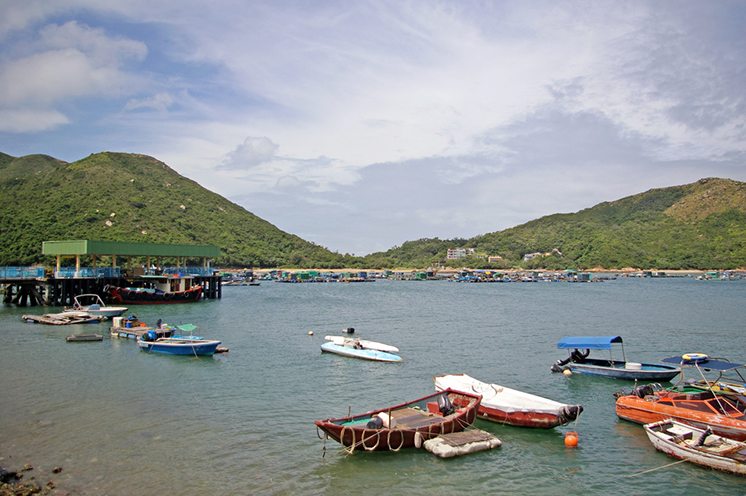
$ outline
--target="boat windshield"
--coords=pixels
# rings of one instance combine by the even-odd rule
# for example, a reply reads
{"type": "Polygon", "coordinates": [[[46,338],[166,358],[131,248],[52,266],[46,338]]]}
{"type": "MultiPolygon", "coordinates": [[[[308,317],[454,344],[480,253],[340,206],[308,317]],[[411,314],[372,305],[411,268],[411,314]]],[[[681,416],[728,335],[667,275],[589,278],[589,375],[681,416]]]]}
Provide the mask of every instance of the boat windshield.
{"type": "Polygon", "coordinates": [[[716,412],[730,416],[740,416],[744,415],[744,412],[740,410],[729,401],[725,398],[721,397],[719,398],[713,398],[707,402],[716,412]]]}

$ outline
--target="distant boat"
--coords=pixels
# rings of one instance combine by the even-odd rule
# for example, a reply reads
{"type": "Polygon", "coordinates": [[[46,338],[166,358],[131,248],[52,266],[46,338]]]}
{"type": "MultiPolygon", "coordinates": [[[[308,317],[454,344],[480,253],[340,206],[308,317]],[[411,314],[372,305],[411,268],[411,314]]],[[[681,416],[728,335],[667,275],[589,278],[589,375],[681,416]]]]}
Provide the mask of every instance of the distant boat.
{"type": "Polygon", "coordinates": [[[443,434],[463,431],[474,422],[481,396],[446,390],[404,403],[352,416],[314,421],[315,425],[329,437],[346,447],[352,452],[356,449],[368,451],[398,451],[403,448],[421,447],[424,442],[443,434]]]}
{"type": "Polygon", "coordinates": [[[740,475],[746,475],[746,443],[713,434],[711,430],[693,427],[674,420],[668,419],[653,423],[647,424],[643,427],[649,439],[656,449],[671,456],[688,461],[695,464],[740,475]]]}
{"type": "Polygon", "coordinates": [[[337,354],[343,356],[368,360],[386,362],[399,362],[402,360],[400,356],[393,353],[363,347],[359,340],[354,339],[351,339],[343,344],[337,344],[331,341],[325,343],[321,345],[322,352],[327,352],[337,354]]]}
{"type": "Polygon", "coordinates": [[[83,294],[74,297],[74,302],[72,310],[86,312],[92,315],[106,318],[110,318],[120,316],[129,309],[127,307],[119,306],[107,306],[98,294],[83,294]]]}
{"type": "Polygon", "coordinates": [[[435,389],[439,391],[450,389],[456,391],[482,395],[482,400],[478,410],[479,418],[505,424],[524,427],[543,428],[551,428],[568,423],[576,419],[583,410],[582,405],[570,405],[561,403],[542,397],[495,384],[488,384],[464,374],[434,376],[435,389]]]}
{"type": "Polygon", "coordinates": [[[557,348],[564,349],[573,349],[568,359],[558,361],[550,368],[554,372],[562,372],[566,370],[576,373],[601,376],[620,379],[652,381],[669,381],[681,372],[681,368],[676,366],[631,362],[626,361],[623,344],[622,336],[571,336],[562,338],[557,344],[557,348]],[[591,349],[596,350],[609,350],[609,359],[588,358],[591,349]],[[621,344],[622,360],[616,359],[611,355],[612,344],[621,344]],[[579,350],[585,349],[584,353],[579,350]]]}
{"type": "Polygon", "coordinates": [[[142,276],[141,278],[149,282],[154,287],[118,287],[110,286],[106,288],[111,299],[117,303],[128,304],[166,304],[196,302],[202,298],[203,289],[201,285],[193,285],[193,276],[173,276],[163,275],[161,276],[142,276]]]}

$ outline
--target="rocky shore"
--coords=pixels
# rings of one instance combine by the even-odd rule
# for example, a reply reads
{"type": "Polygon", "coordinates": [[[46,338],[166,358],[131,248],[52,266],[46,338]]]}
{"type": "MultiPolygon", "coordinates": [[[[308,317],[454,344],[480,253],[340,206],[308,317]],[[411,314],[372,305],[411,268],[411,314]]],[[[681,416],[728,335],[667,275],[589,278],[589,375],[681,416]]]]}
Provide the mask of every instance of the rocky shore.
{"type": "MultiPolygon", "coordinates": [[[[70,496],[69,492],[59,489],[54,481],[49,479],[44,482],[40,482],[33,473],[34,468],[31,464],[26,464],[19,470],[6,469],[0,466],[0,496],[24,496],[37,495],[60,496],[70,496]]],[[[58,474],[62,472],[62,467],[54,467],[51,474],[58,474]]],[[[42,476],[42,480],[47,478],[42,476]]]]}

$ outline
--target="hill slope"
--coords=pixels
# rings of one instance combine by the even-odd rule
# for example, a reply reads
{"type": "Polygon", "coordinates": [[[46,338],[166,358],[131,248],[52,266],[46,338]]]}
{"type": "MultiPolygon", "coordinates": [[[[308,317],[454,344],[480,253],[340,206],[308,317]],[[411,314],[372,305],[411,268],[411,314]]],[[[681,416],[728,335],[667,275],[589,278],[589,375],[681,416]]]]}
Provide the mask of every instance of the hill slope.
{"type": "Polygon", "coordinates": [[[68,163],[41,154],[16,158],[0,153],[0,230],[3,234],[3,241],[0,245],[0,265],[27,265],[40,260],[42,241],[60,239],[91,239],[167,243],[213,244],[221,249],[222,255],[216,262],[221,265],[272,266],[284,265],[334,267],[345,265],[346,258],[281,230],[237,205],[185,178],[154,158],[142,155],[106,152],[95,154],[76,162],[68,163]]]}
{"type": "Polygon", "coordinates": [[[466,266],[484,265],[486,255],[500,255],[504,259],[492,267],[509,267],[513,266],[557,268],[627,267],[700,269],[746,267],[746,183],[725,179],[703,179],[692,184],[652,190],[615,201],[603,203],[576,213],[550,215],[516,227],[463,240],[422,240],[408,243],[386,252],[366,256],[367,263],[375,265],[392,265],[413,264],[424,266],[444,261],[447,247],[473,247],[477,256],[456,263],[466,266]],[[535,252],[551,254],[523,262],[523,255],[535,252]]]}

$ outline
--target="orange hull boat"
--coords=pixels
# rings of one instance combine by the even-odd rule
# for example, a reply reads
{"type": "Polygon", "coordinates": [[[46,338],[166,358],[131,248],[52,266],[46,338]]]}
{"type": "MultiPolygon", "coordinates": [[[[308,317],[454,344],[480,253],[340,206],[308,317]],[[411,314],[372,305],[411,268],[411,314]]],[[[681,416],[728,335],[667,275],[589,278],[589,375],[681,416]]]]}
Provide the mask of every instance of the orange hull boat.
{"type": "Polygon", "coordinates": [[[721,436],[741,441],[746,441],[746,405],[730,398],[716,395],[709,391],[694,393],[679,393],[668,391],[655,391],[648,386],[641,386],[634,389],[633,394],[620,396],[616,403],[616,413],[620,418],[642,424],[646,424],[672,418],[686,424],[703,429],[710,427],[713,432],[721,436]]]}

